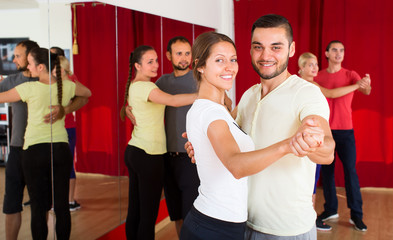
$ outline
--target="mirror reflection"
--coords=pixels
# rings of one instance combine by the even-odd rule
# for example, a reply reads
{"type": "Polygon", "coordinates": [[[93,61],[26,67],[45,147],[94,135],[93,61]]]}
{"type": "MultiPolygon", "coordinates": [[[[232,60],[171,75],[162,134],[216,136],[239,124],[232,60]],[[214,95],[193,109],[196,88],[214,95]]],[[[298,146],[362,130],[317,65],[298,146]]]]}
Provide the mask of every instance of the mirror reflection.
{"type": "MultiPolygon", "coordinates": [[[[28,52],[24,51],[25,63],[16,62],[17,43],[26,39],[34,41],[41,47],[64,55],[64,59],[47,53],[47,62],[38,63],[32,56],[32,67],[47,70],[35,76],[52,82],[46,86],[44,95],[52,94],[52,105],[57,105],[58,97],[56,83],[61,76],[63,84],[62,102],[67,115],[65,119],[55,121],[58,116],[58,107],[48,116],[49,125],[56,129],[60,125],[62,139],[65,135],[63,127],[67,128],[67,137],[76,136],[76,145],[70,149],[75,173],[65,178],[68,167],[63,169],[62,187],[52,184],[55,192],[69,183],[70,189],[68,193],[62,192],[62,207],[54,200],[54,209],[59,217],[66,207],[70,212],[71,226],[70,239],[84,238],[97,239],[126,221],[128,205],[128,172],[124,162],[124,153],[133,129],[130,121],[121,122],[119,116],[128,76],[129,64],[129,54],[138,46],[143,44],[152,46],[155,50],[160,65],[157,76],[152,78],[153,83],[164,73],[173,73],[172,62],[167,60],[166,45],[170,39],[176,36],[185,36],[191,43],[195,37],[201,33],[212,29],[101,3],[80,3],[72,4],[17,1],[10,5],[1,5],[1,20],[9,19],[16,14],[24,14],[24,18],[13,23],[0,33],[0,40],[12,38],[13,44],[5,50],[1,49],[3,63],[1,73],[4,78],[11,77],[16,68],[20,67],[18,74],[23,74],[27,65],[28,52]],[[71,96],[78,95],[86,98],[88,94],[81,89],[92,91],[92,96],[83,108],[73,112],[87,102],[85,98],[77,107],[70,107],[69,103],[78,105],[78,98],[68,101],[71,96]],[[49,65],[61,64],[59,74],[50,70],[54,68],[49,65]],[[70,94],[63,92],[75,88],[70,94]]],[[[14,229],[13,234],[18,234],[19,239],[31,239],[31,209],[36,205],[30,206],[28,193],[25,188],[18,201],[16,215],[20,224],[16,224],[13,228],[6,224],[6,219],[10,214],[1,213],[0,239],[2,239],[14,229]]],[[[13,122],[15,107],[9,108],[5,103],[0,110],[4,137],[1,154],[4,165],[8,163],[9,151],[13,149],[12,136],[19,131],[13,128],[23,129],[13,122]],[[3,108],[6,116],[3,120],[3,108]]],[[[157,220],[158,226],[169,220],[165,201],[162,195],[157,220]]],[[[48,239],[54,239],[56,222],[53,209],[48,216],[48,239]]],[[[52,163],[56,163],[58,151],[39,151],[40,155],[51,158],[52,163]]],[[[1,167],[0,174],[5,178],[7,168],[1,167]]],[[[32,74],[27,68],[25,77],[31,78],[32,74]]],[[[58,177],[57,166],[53,164],[53,172],[58,177]]],[[[34,199],[43,199],[44,195],[38,193],[34,199]]],[[[5,193],[5,185],[1,183],[0,192],[5,193]]],[[[52,147],[58,144],[59,140],[53,140],[52,147]]],[[[56,130],[51,132],[56,139],[56,130]]],[[[30,177],[42,174],[35,172],[30,177]]],[[[4,199],[0,199],[0,203],[4,203],[4,199]]],[[[16,147],[23,148],[23,144],[16,147]]]]}

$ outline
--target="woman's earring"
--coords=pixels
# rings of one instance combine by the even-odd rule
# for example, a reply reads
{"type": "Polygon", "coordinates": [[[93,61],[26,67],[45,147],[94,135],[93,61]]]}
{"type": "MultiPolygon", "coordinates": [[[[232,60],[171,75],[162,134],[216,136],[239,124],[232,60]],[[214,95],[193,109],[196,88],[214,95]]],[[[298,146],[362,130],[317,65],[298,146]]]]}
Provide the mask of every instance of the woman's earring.
{"type": "Polygon", "coordinates": [[[202,69],[201,71],[200,71],[202,75],[204,72],[202,69]]]}

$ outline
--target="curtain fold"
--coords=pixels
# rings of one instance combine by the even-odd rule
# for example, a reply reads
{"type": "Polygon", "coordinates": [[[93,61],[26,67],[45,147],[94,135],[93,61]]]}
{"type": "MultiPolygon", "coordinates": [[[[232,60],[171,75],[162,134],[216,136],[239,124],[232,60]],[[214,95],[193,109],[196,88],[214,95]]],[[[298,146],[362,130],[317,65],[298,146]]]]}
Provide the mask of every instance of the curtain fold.
{"type": "Polygon", "coordinates": [[[117,97],[116,72],[116,45],[115,36],[116,32],[115,21],[115,9],[113,6],[100,4],[92,7],[92,3],[85,3],[84,6],[80,5],[76,5],[78,36],[79,54],[74,56],[74,71],[80,81],[92,91],[92,96],[86,106],[77,111],[76,115],[77,127],[77,156],[76,169],[81,172],[100,173],[112,175],[117,175],[119,152],[117,149],[118,143],[116,137],[119,123],[117,111],[118,107],[116,95],[117,97]]]}

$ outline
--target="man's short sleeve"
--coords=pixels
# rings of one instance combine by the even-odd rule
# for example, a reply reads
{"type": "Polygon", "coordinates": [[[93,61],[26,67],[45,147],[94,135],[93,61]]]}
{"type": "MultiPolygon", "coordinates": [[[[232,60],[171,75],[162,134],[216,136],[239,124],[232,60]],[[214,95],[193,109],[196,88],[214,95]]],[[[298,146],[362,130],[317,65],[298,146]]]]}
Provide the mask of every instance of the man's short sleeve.
{"type": "Polygon", "coordinates": [[[314,85],[307,85],[299,90],[295,98],[294,102],[297,106],[295,108],[297,112],[296,113],[300,118],[299,120],[301,121],[308,116],[312,115],[316,115],[320,116],[325,119],[329,122],[330,109],[328,103],[326,99],[318,87],[314,85]]]}
{"type": "Polygon", "coordinates": [[[360,75],[356,72],[354,71],[350,71],[350,74],[351,84],[354,84],[360,80],[361,80],[361,79],[360,75]]]}
{"type": "Polygon", "coordinates": [[[3,79],[4,80],[0,82],[0,92],[4,92],[9,90],[12,89],[11,84],[11,78],[14,76],[8,76],[7,78],[3,79]]]}

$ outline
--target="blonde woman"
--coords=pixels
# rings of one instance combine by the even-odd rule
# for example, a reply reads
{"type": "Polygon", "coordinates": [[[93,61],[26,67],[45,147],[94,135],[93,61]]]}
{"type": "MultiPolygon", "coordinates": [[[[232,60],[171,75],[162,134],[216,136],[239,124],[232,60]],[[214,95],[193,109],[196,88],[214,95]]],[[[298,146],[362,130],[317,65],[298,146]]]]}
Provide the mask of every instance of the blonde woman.
{"type": "MultiPolygon", "coordinates": [[[[71,152],[73,159],[72,169],[70,175],[70,184],[69,201],[69,205],[70,211],[74,211],[81,208],[80,204],[74,199],[74,195],[76,186],[76,182],[75,161],[75,150],[77,138],[76,131],[76,121],[74,113],[71,112],[65,115],[65,127],[67,131],[69,144],[71,152]]],[[[58,47],[51,47],[50,52],[54,53],[59,55],[62,75],[62,78],[76,82],[78,81],[77,77],[73,73],[70,68],[70,64],[68,60],[64,54],[64,50],[58,47]]],[[[80,102],[73,104],[78,104],[78,107],[87,104],[88,100],[87,98],[80,98],[76,100],[80,102]]],[[[75,101],[75,99],[71,100],[75,101]]]]}

